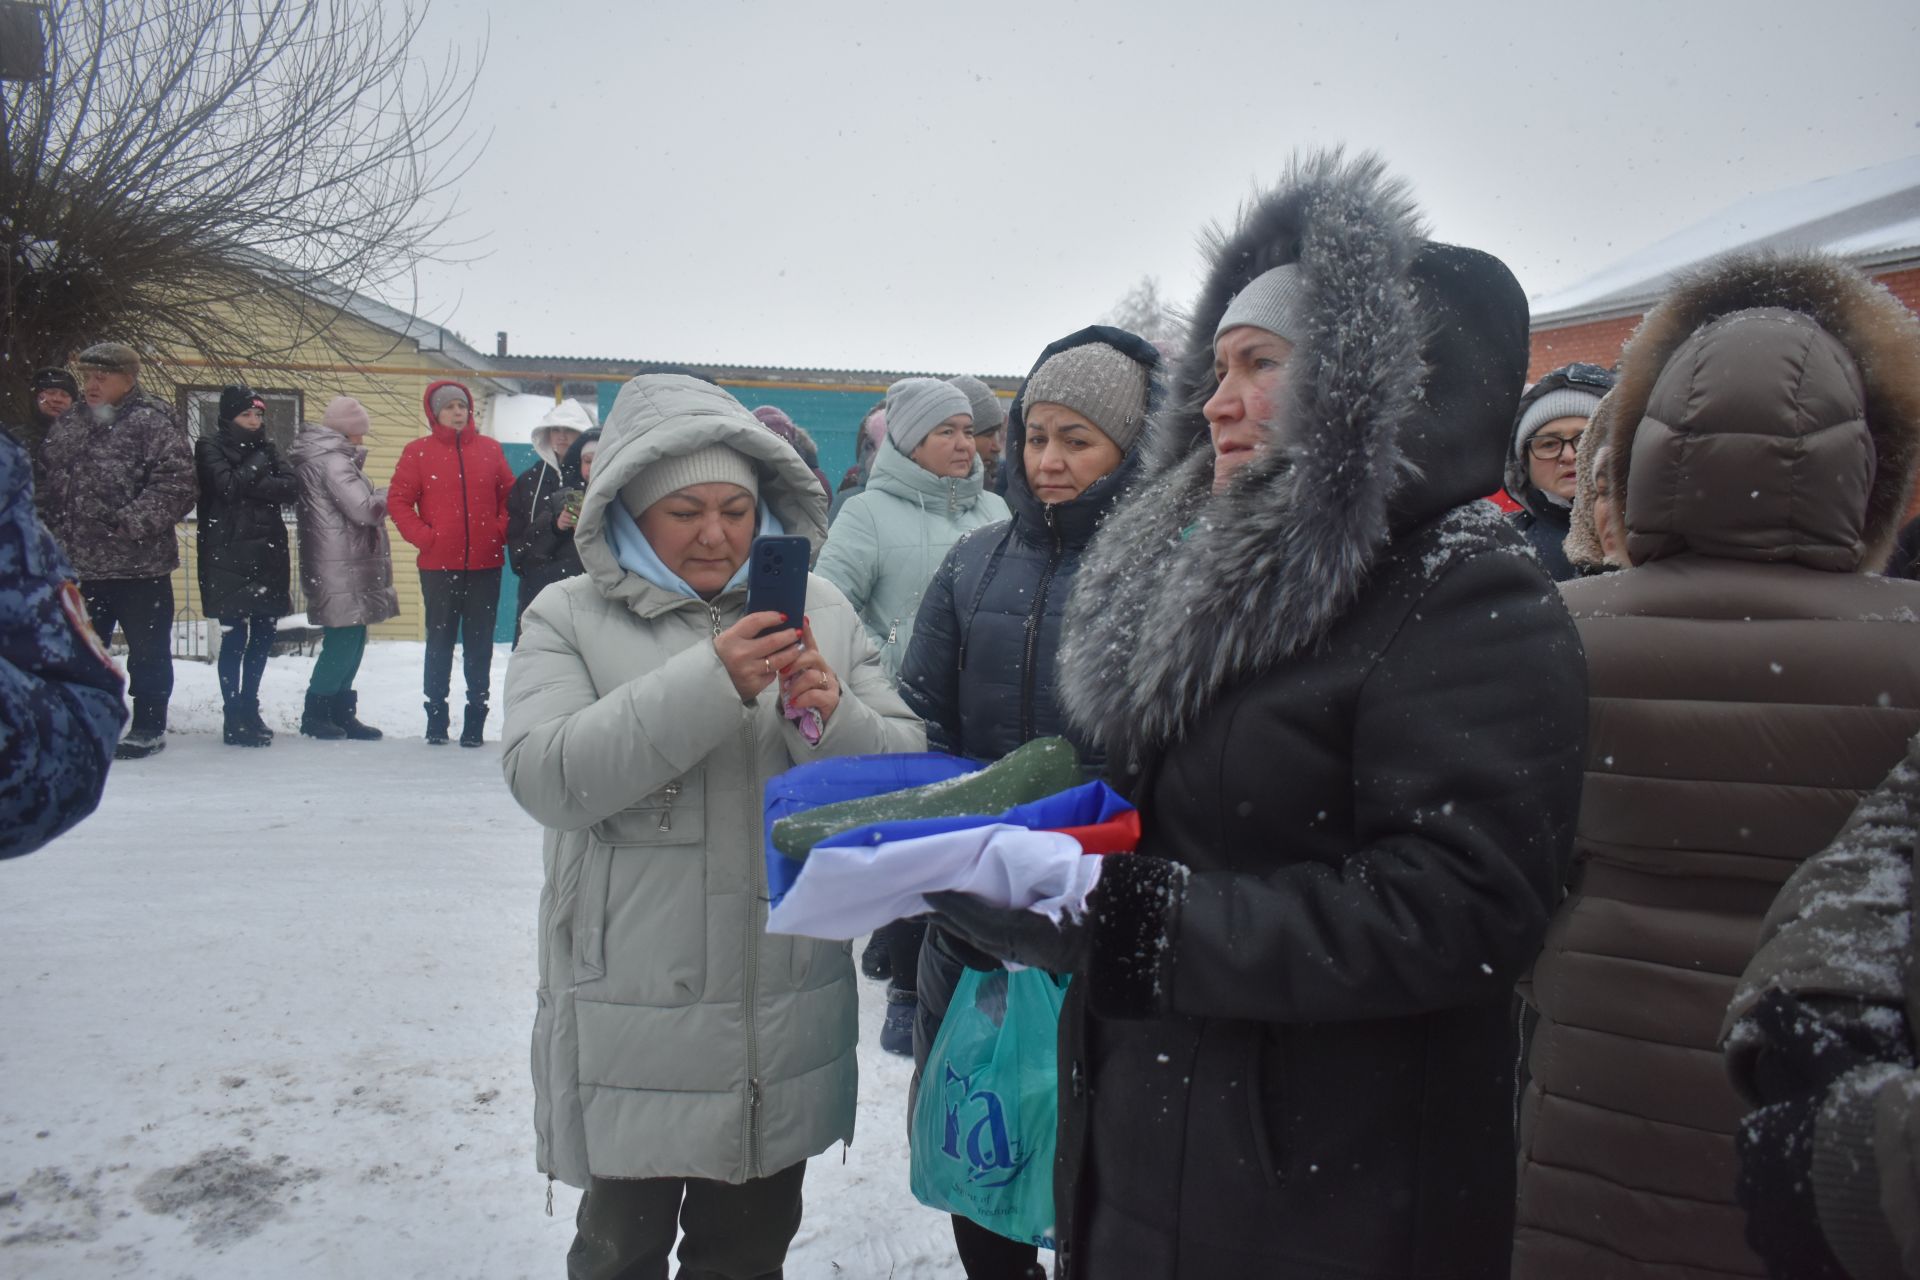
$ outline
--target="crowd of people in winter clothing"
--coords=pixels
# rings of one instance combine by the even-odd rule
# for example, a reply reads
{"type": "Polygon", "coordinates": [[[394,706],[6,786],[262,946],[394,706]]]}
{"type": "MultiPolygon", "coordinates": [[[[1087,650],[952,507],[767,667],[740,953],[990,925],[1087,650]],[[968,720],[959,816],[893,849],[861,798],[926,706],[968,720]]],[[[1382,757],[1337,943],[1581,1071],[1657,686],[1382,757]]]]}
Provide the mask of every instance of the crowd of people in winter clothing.
{"type": "MultiPolygon", "coordinates": [[[[1920,462],[1920,322],[1853,270],[1822,258],[1731,259],[1698,271],[1650,314],[1616,370],[1575,364],[1527,386],[1526,299],[1497,258],[1427,238],[1409,193],[1370,160],[1306,158],[1217,242],[1184,349],[1173,360],[1129,332],[1092,325],[1047,347],[1005,417],[961,380],[903,379],[867,418],[830,522],[818,476],[738,402],[696,379],[644,376],[621,390],[573,537],[583,571],[535,598],[507,678],[506,777],[548,832],[534,1059],[540,1167],[584,1189],[570,1275],[657,1273],[678,1231],[689,1274],[775,1275],[800,1217],[805,1160],[851,1131],[855,963],[845,947],[767,933],[758,790],[773,774],[826,755],[933,749],[985,762],[1055,734],[1140,810],[1139,849],[1103,860],[1083,913],[1058,919],[949,893],[876,935],[860,967],[890,983],[882,1046],[926,1064],[963,973],[1012,962],[1071,977],[1060,1020],[1054,1271],[1061,1276],[1917,1275],[1911,797],[1920,720],[1920,588],[1885,572],[1920,462]],[[803,534],[818,551],[804,618],[744,611],[753,537],[803,534]],[[1005,433],[997,487],[981,442],[1005,433]],[[1509,519],[1485,499],[1503,485],[1520,509],[1509,519]]],[[[956,1215],[955,1252],[969,1277],[1042,1275],[1039,1250],[956,1215]]]]}
{"type": "MultiPolygon", "coordinates": [[[[675,1243],[683,1276],[776,1277],[801,1221],[806,1161],[854,1135],[858,972],[889,982],[882,1048],[915,1058],[915,1097],[966,973],[1025,965],[1067,979],[1059,1035],[1052,1271],[1059,1277],[1920,1277],[1920,963],[1913,928],[1920,783],[1920,590],[1910,576],[1920,432],[1920,319],[1854,269],[1821,255],[1725,257],[1685,275],[1647,315],[1614,369],[1575,363],[1528,382],[1527,300],[1497,257],[1430,238],[1410,192],[1371,158],[1305,156],[1218,236],[1179,351],[1097,324],[1047,345],[1009,406],[977,379],[902,378],[861,422],[857,463],[832,487],[798,424],[696,377],[655,373],[624,384],[602,426],[563,402],[534,429],[535,464],[515,478],[457,382],[434,383],[388,490],[364,477],[365,409],[340,399],[279,458],[250,390],[231,387],[195,450],[112,343],[81,353],[85,387],[43,379],[42,531],[24,504],[25,462],[1,452],[0,629],[8,718],[58,735],[61,766],[0,800],[40,840],[88,810],[124,714],[100,638],[127,631],[135,755],[163,728],[168,679],[144,620],[171,616],[172,524],[198,501],[202,598],[221,621],[228,741],[259,744],[258,672],[290,590],[282,506],[298,502],[301,580],[312,619],[327,628],[302,730],[360,737],[351,688],[368,626],[395,610],[385,515],[417,549],[428,611],[428,740],[449,740],[453,647],[465,646],[465,742],[479,743],[502,558],[521,578],[501,753],[507,788],[545,831],[532,1063],[538,1167],[581,1190],[570,1276],[665,1275],[675,1243]],[[1052,736],[1138,809],[1138,849],[1100,859],[1083,908],[1052,916],[954,892],[876,933],[857,968],[849,944],[768,932],[763,788],[787,769],[834,756],[942,752],[985,763],[1052,736]],[[802,616],[747,608],[755,538],[800,537],[814,558],[802,616]],[[53,653],[22,656],[25,636],[64,615],[53,653]]],[[[1044,1275],[1040,1249],[954,1214],[954,1254],[972,1279],[1044,1275]]]]}

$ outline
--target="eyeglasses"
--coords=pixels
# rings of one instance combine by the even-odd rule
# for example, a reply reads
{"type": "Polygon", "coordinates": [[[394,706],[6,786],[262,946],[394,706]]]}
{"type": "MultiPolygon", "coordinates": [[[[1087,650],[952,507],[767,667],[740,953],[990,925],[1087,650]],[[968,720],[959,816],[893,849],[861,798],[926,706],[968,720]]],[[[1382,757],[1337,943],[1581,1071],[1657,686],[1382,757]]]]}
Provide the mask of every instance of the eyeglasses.
{"type": "Polygon", "coordinates": [[[1527,447],[1532,458],[1545,461],[1556,460],[1568,447],[1577,448],[1580,435],[1566,436],[1543,434],[1537,434],[1529,439],[1527,447]]]}

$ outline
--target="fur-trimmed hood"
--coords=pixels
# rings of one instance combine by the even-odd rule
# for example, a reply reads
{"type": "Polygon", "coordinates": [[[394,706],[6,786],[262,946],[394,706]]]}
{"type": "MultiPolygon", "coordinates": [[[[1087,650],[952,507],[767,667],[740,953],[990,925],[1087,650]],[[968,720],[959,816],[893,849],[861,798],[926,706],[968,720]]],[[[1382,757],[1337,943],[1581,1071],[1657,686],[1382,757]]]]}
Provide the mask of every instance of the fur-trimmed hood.
{"type": "Polygon", "coordinates": [[[1920,441],[1920,320],[1860,272],[1830,256],[1738,254],[1725,257],[1683,278],[1647,315],[1624,351],[1608,429],[1614,448],[1607,461],[1634,564],[1686,552],[1861,573],[1883,566],[1907,507],[1920,441]]]}
{"type": "Polygon", "coordinates": [[[1235,231],[1209,236],[1212,269],[1193,310],[1186,347],[1165,409],[1149,424],[1139,488],[1107,519],[1075,581],[1061,659],[1063,701],[1074,722],[1121,766],[1178,735],[1224,686],[1310,649],[1353,604],[1388,542],[1499,488],[1512,416],[1524,382],[1528,317],[1524,295],[1504,264],[1478,251],[1427,242],[1409,193],[1373,156],[1349,160],[1337,150],[1297,160],[1279,186],[1243,210],[1235,231]],[[1214,391],[1213,332],[1232,297],[1250,281],[1273,266],[1298,262],[1304,287],[1303,338],[1294,350],[1273,447],[1212,497],[1213,452],[1202,408],[1214,391]]]}

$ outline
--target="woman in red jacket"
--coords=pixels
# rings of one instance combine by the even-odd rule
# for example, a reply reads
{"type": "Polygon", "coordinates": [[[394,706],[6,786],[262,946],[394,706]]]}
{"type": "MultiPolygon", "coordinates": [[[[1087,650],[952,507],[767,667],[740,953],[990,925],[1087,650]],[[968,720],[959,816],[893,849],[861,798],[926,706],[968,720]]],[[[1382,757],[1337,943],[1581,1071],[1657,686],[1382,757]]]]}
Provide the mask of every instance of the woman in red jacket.
{"type": "Polygon", "coordinates": [[[406,445],[391,481],[388,510],[404,538],[416,547],[427,622],[427,650],[424,672],[428,743],[448,742],[451,665],[456,634],[461,642],[467,697],[461,746],[480,747],[488,708],[490,668],[508,517],[507,500],[515,478],[497,441],[480,434],[472,423],[472,393],[456,381],[435,381],[423,396],[430,434],[406,445]]]}

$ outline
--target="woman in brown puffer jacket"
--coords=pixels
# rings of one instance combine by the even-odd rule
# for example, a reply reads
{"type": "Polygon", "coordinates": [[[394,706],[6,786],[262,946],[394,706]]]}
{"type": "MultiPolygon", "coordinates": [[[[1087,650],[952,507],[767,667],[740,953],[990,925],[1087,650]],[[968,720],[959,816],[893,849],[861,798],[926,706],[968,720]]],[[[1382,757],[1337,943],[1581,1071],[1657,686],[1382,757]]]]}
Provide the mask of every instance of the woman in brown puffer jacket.
{"type": "Polygon", "coordinates": [[[1587,651],[1590,679],[1588,757],[1572,878],[1533,973],[1530,996],[1540,1015],[1523,1112],[1514,1278],[1656,1276],[1669,1280],[1767,1274],[1743,1239],[1733,1136],[1744,1112],[1717,1050],[1721,1022],[1774,896],[1798,864],[1830,842],[1861,797],[1878,785],[1920,725],[1920,589],[1878,577],[1906,506],[1920,440],[1920,323],[1886,292],[1834,259],[1730,257],[1679,283],[1630,340],[1606,417],[1613,510],[1633,569],[1561,585],[1587,651]]]}

